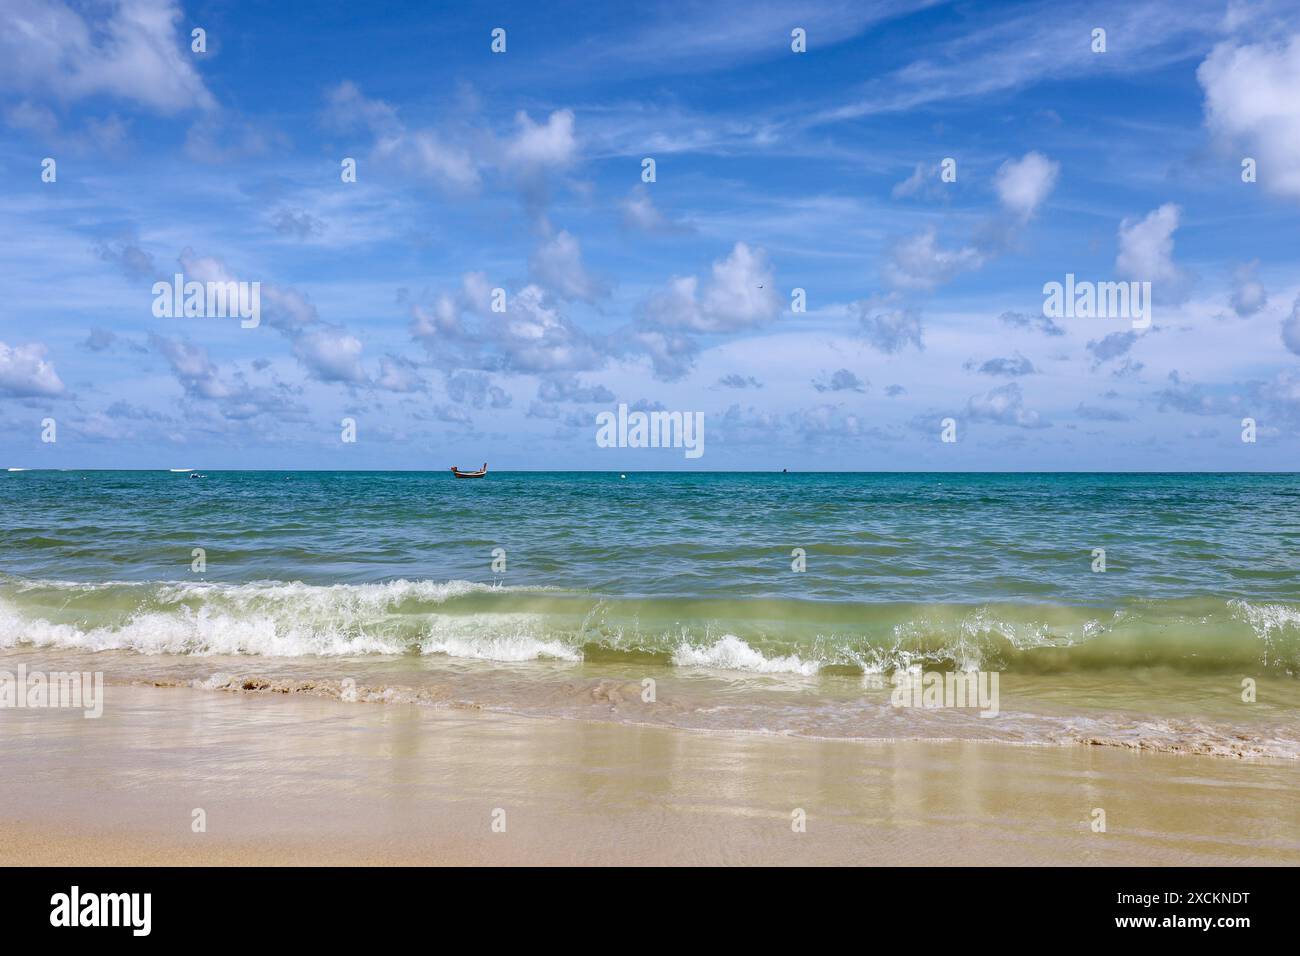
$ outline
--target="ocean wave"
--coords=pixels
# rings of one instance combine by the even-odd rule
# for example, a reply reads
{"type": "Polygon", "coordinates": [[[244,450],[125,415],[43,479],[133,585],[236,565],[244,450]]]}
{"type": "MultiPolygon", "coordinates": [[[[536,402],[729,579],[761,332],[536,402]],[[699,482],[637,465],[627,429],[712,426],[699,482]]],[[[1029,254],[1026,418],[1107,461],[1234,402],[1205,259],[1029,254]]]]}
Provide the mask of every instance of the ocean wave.
{"type": "Polygon", "coordinates": [[[1274,602],[1222,601],[1204,598],[1130,602],[1112,609],[1039,604],[977,605],[819,602],[768,598],[718,600],[602,597],[553,587],[513,587],[470,581],[401,580],[360,584],[165,582],[78,583],[0,577],[0,647],[29,645],[176,655],[247,655],[272,657],[424,654],[502,662],[635,659],[667,665],[721,669],[756,674],[883,673],[914,667],[1037,672],[1161,667],[1200,672],[1300,672],[1300,607],[1274,602]]]}
{"type": "Polygon", "coordinates": [[[467,581],[396,581],[372,584],[319,586],[295,582],[262,581],[235,585],[215,583],[81,583],[58,581],[25,581],[0,587],[0,647],[26,644],[75,648],[92,651],[127,650],[145,654],[250,655],[273,657],[403,654],[429,633],[425,621],[430,610],[465,596],[539,590],[510,588],[467,581]]]}
{"type": "Polygon", "coordinates": [[[679,666],[692,666],[761,673],[789,673],[810,676],[817,673],[821,666],[819,662],[802,660],[796,654],[768,658],[735,635],[727,634],[715,643],[705,646],[694,646],[685,642],[679,645],[672,655],[672,662],[679,666]]]}

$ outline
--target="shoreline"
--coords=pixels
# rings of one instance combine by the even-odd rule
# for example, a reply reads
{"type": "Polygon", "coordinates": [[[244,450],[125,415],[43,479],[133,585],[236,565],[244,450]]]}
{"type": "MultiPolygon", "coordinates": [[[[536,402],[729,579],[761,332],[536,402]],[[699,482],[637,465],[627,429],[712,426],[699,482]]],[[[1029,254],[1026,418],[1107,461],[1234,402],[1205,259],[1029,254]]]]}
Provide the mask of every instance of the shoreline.
{"type": "Polygon", "coordinates": [[[37,674],[80,673],[84,684],[102,680],[98,707],[124,687],[165,688],[275,699],[303,699],[367,705],[409,706],[438,711],[483,711],[508,718],[557,719],[632,727],[853,743],[971,742],[1201,756],[1245,762],[1280,762],[1300,769],[1300,735],[1291,716],[1300,711],[1300,684],[1291,679],[1262,677],[1255,681],[1258,701],[1245,704],[1236,677],[1224,674],[1195,675],[1151,669],[1126,674],[1115,669],[1063,674],[1003,673],[992,719],[986,719],[982,704],[933,706],[910,698],[899,705],[895,684],[875,675],[757,673],[704,666],[664,666],[646,662],[566,660],[489,661],[445,655],[410,654],[328,658],[133,653],[22,645],[0,649],[0,716],[13,704],[15,681],[24,669],[37,674]]]}
{"type": "Polygon", "coordinates": [[[1227,865],[1300,863],[1300,810],[1291,797],[1300,769],[1278,761],[1245,761],[1088,747],[991,746],[982,742],[824,740],[755,734],[683,733],[677,729],[391,704],[374,708],[304,695],[205,694],[186,689],[121,685],[99,721],[64,710],[0,713],[7,772],[0,780],[0,863],[7,865],[275,864],[592,865],[754,864],[775,865],[1227,865]],[[1105,810],[1106,833],[1091,830],[1096,809],[1105,810]],[[191,830],[196,809],[204,811],[206,833],[191,830]],[[802,809],[805,832],[792,825],[802,809]]]}

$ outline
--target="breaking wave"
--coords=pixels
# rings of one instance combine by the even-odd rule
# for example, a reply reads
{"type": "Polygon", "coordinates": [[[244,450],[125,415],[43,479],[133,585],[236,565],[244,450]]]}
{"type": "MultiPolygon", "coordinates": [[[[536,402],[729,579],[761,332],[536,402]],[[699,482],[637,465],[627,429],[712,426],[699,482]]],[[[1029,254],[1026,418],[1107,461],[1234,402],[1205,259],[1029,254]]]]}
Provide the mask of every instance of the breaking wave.
{"type": "Polygon", "coordinates": [[[85,583],[0,577],[0,647],[33,646],[160,655],[245,655],[278,658],[424,654],[503,662],[608,660],[626,657],[680,667],[808,676],[824,672],[887,673],[898,668],[949,667],[1044,673],[1111,668],[1164,667],[1186,672],[1229,673],[1249,668],[1294,675],[1300,668],[1300,606],[1204,598],[1128,602],[1116,607],[1080,607],[1046,604],[829,603],[781,599],[604,598],[575,590],[509,587],[465,581],[398,580],[382,583],[318,585],[273,581],[245,583],[85,583]]]}

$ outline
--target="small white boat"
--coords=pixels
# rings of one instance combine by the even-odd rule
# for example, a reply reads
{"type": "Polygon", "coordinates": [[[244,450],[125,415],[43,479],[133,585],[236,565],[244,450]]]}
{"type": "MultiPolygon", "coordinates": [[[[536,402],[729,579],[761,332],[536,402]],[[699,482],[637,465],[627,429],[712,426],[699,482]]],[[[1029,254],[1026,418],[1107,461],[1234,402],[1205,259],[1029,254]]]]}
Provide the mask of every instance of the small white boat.
{"type": "Polygon", "coordinates": [[[7,470],[9,472],[23,472],[29,470],[21,467],[8,467],[7,470]]]}
{"type": "Polygon", "coordinates": [[[173,473],[188,473],[193,471],[195,469],[189,468],[172,468],[168,470],[173,473]]]}

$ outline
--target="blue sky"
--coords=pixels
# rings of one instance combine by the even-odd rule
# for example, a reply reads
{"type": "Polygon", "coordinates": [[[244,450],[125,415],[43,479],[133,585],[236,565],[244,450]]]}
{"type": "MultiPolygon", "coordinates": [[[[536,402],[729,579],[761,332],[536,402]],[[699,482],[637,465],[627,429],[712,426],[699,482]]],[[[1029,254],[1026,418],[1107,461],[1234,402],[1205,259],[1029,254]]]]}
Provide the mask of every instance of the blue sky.
{"type": "Polygon", "coordinates": [[[6,0],[0,16],[0,467],[402,468],[687,469],[1292,470],[1300,461],[1300,3],[712,3],[624,5],[90,2],[6,0]],[[619,405],[705,414],[705,453],[596,447],[596,415],[619,405]],[[189,279],[261,282],[262,324],[244,329],[236,317],[155,317],[152,284],[180,271],[189,279]],[[1046,318],[1042,287],[1071,273],[1081,280],[1150,282],[1154,299],[1149,328],[1122,318],[1046,318]],[[955,420],[957,442],[940,441],[942,419],[955,420]],[[206,53],[191,50],[192,28],[206,30],[206,53]],[[343,158],[357,161],[357,182],[342,182],[343,158]],[[1245,417],[1257,421],[1257,442],[1241,441],[1245,417]],[[341,441],[342,419],[356,421],[356,442],[341,441]],[[1242,182],[1242,159],[1255,160],[1257,181],[1242,182]],[[490,51],[496,27],[506,30],[506,52],[490,51]],[[806,53],[791,50],[794,29],[806,30],[806,53]],[[491,289],[503,290],[506,312],[491,311],[491,289]],[[56,160],[56,181],[41,180],[44,158],[56,160]],[[642,182],[643,159],[655,159],[655,182],[642,182]],[[58,440],[40,440],[50,417],[58,440]]]}

